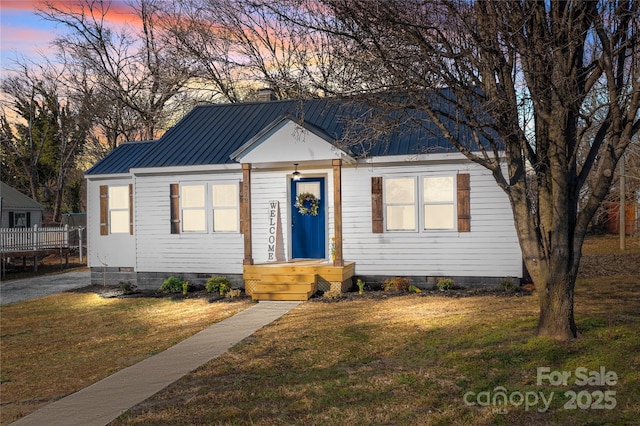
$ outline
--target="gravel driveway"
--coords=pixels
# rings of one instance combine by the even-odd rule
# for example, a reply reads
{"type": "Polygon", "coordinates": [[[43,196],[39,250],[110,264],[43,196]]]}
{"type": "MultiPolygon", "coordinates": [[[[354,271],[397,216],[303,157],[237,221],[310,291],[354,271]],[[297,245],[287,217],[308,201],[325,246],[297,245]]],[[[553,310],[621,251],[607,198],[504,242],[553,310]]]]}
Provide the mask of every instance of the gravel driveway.
{"type": "Polygon", "coordinates": [[[22,301],[41,297],[87,286],[91,284],[90,271],[76,271],[64,273],[42,276],[30,278],[8,281],[0,283],[0,305],[5,305],[22,301]]]}

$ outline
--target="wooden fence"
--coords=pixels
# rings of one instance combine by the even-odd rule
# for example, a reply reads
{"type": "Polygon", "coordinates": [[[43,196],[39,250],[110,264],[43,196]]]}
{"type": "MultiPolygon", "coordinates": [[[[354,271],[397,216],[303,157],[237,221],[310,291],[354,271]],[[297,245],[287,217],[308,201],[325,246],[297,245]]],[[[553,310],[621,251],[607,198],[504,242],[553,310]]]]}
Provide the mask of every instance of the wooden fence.
{"type": "Polygon", "coordinates": [[[69,249],[69,226],[59,227],[39,227],[36,225],[32,228],[0,228],[0,252],[5,253],[27,252],[57,249],[69,249]]]}

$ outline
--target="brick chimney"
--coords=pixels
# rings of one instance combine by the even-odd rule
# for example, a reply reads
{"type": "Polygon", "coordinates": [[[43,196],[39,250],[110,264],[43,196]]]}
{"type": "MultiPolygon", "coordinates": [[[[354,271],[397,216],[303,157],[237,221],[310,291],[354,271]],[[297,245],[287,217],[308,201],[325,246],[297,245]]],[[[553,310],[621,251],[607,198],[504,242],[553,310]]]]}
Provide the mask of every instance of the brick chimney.
{"type": "Polygon", "coordinates": [[[260,102],[267,102],[271,101],[276,100],[276,97],[274,92],[273,89],[269,88],[262,88],[258,90],[257,97],[257,101],[260,102]]]}

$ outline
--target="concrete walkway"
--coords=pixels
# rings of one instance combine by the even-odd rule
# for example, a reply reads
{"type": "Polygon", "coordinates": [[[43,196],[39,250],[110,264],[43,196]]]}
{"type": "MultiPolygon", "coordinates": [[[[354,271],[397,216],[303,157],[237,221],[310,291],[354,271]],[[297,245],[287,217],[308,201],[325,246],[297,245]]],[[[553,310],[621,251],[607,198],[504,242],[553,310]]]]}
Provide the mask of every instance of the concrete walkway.
{"type": "Polygon", "coordinates": [[[50,426],[97,425],[105,425],[129,409],[210,360],[221,355],[236,343],[249,336],[262,327],[279,318],[301,302],[275,302],[263,301],[237,314],[202,331],[165,351],[124,369],[84,389],[44,407],[12,424],[15,425],[46,425],[50,426]]]}
{"type": "Polygon", "coordinates": [[[0,282],[0,305],[5,305],[41,297],[88,286],[91,284],[90,271],[76,271],[57,274],[46,275],[22,279],[0,282]]]}

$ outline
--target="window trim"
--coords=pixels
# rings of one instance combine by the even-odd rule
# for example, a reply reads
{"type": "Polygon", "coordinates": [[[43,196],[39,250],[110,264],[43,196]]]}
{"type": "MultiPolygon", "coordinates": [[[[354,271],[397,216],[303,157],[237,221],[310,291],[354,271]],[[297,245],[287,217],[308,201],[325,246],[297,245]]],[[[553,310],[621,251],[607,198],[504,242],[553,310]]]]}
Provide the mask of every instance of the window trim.
{"type": "Polygon", "coordinates": [[[420,233],[457,233],[470,232],[471,217],[470,206],[470,174],[466,171],[455,171],[448,173],[438,173],[416,174],[409,175],[403,174],[373,177],[371,179],[372,233],[409,233],[413,232],[420,233]],[[404,179],[409,178],[416,179],[414,188],[416,192],[415,204],[416,230],[387,230],[387,223],[388,217],[387,210],[386,179],[404,179]],[[453,205],[453,228],[425,228],[426,222],[424,211],[425,206],[424,193],[424,178],[437,178],[440,177],[449,177],[453,179],[453,202],[439,203],[428,203],[434,205],[453,205]]]}
{"type": "Polygon", "coordinates": [[[112,234],[119,235],[127,234],[132,235],[134,234],[134,216],[133,183],[119,183],[121,184],[105,185],[99,185],[99,197],[98,201],[99,213],[99,236],[107,236],[112,234]],[[111,232],[111,211],[124,211],[124,208],[116,209],[111,209],[110,204],[109,189],[114,187],[127,187],[128,189],[127,199],[128,205],[128,213],[127,218],[128,228],[128,232],[111,232]]]}
{"type": "Polygon", "coordinates": [[[421,231],[430,233],[433,232],[446,232],[457,231],[457,187],[455,174],[435,174],[431,175],[420,175],[421,215],[421,231]],[[443,202],[445,201],[439,201],[427,202],[424,197],[425,183],[425,179],[434,179],[436,178],[450,178],[452,182],[451,201],[443,202]],[[426,226],[427,218],[425,212],[426,206],[448,206],[452,205],[452,212],[451,219],[452,227],[448,228],[427,228],[426,226]]]}
{"type": "Polygon", "coordinates": [[[242,182],[240,179],[226,180],[204,181],[187,181],[170,184],[170,219],[171,223],[170,234],[179,234],[183,233],[192,234],[242,234],[242,182]],[[213,188],[218,185],[231,185],[235,187],[236,202],[235,206],[225,206],[213,207],[213,188]],[[189,207],[185,208],[183,205],[183,187],[196,186],[204,187],[204,207],[189,207]],[[205,230],[184,230],[185,221],[184,214],[184,209],[189,210],[203,210],[205,217],[205,230]],[[215,220],[214,218],[215,210],[235,210],[235,230],[215,230],[215,220]]]}
{"type": "Polygon", "coordinates": [[[180,214],[180,229],[181,233],[196,234],[205,234],[209,232],[208,213],[207,215],[208,207],[208,184],[205,182],[197,182],[186,182],[180,184],[179,210],[180,214]],[[185,197],[183,191],[185,187],[202,187],[204,197],[202,207],[184,207],[184,201],[185,197]],[[192,211],[202,211],[204,215],[204,229],[188,230],[185,229],[186,220],[184,214],[185,210],[192,211]]]}
{"type": "Polygon", "coordinates": [[[9,228],[13,228],[24,229],[31,227],[30,220],[31,212],[25,211],[10,211],[9,214],[9,228]],[[18,226],[17,222],[19,217],[24,217],[24,225],[18,226]]]}
{"type": "Polygon", "coordinates": [[[224,233],[231,234],[240,233],[240,181],[218,181],[214,182],[210,182],[209,185],[208,191],[211,198],[210,208],[211,214],[211,233],[224,233]],[[235,186],[235,206],[220,206],[218,207],[214,206],[213,192],[215,186],[235,186]],[[234,230],[223,230],[217,231],[215,228],[215,210],[235,210],[236,225],[234,230]]]}
{"type": "Polygon", "coordinates": [[[410,233],[419,232],[420,217],[418,209],[419,199],[419,188],[417,184],[417,176],[413,175],[396,175],[392,176],[387,176],[383,177],[382,185],[383,223],[383,228],[384,232],[410,233]],[[400,180],[398,179],[413,180],[414,200],[412,204],[406,203],[389,203],[386,189],[386,185],[389,180],[400,180]],[[413,205],[414,223],[414,228],[410,229],[388,229],[388,220],[389,216],[387,208],[390,206],[410,206],[413,205]]]}

